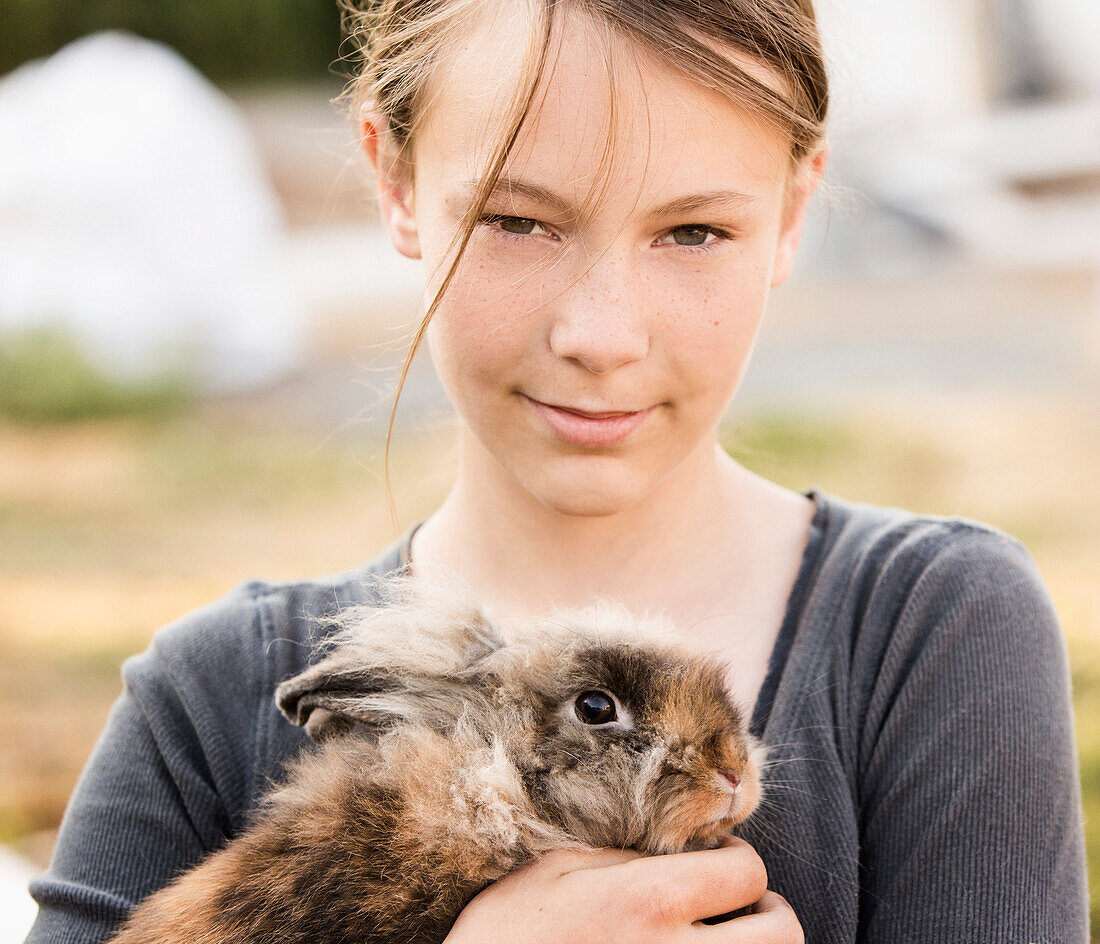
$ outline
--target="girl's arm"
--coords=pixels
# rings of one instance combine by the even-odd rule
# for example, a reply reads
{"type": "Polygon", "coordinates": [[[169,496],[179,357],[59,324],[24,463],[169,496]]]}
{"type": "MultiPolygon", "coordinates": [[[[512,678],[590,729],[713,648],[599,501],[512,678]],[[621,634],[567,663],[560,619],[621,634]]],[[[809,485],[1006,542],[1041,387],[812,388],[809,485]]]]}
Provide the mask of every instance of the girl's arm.
{"type": "Polygon", "coordinates": [[[259,617],[251,585],[159,632],[147,651],[126,661],[123,670],[124,686],[66,810],[49,870],[31,883],[31,892],[39,904],[39,913],[26,944],[89,944],[107,939],[135,904],[218,846],[240,826],[255,772],[257,707],[262,694],[262,666],[257,665],[259,617]]]}
{"type": "Polygon", "coordinates": [[[956,535],[923,571],[901,609],[863,713],[857,761],[861,843],[860,940],[869,944],[906,942],[1050,942],[1082,944],[1088,940],[1087,893],[1080,792],[1065,646],[1054,609],[1030,556],[1019,543],[996,532],[976,528],[956,535]]]}

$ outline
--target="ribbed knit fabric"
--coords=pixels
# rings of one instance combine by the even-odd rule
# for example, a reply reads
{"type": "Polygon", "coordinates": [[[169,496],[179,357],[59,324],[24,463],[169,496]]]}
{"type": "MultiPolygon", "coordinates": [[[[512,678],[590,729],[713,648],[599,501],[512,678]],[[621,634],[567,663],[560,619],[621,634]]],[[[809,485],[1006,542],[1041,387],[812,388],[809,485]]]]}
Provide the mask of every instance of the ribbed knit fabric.
{"type": "MultiPolygon", "coordinates": [[[[1083,944],[1089,939],[1080,793],[1072,730],[1068,667],[1058,621],[1032,560],[1018,542],[985,525],[862,505],[811,492],[817,504],[811,535],[752,721],[771,751],[763,806],[741,833],[763,855],[772,888],[789,899],[811,944],[1083,944]]],[[[294,584],[250,583],[158,632],[148,650],[123,665],[124,688],[69,804],[50,869],[31,885],[41,910],[27,944],[88,944],[106,939],[132,906],[241,830],[265,787],[306,743],[305,735],[279,715],[272,696],[278,682],[302,670],[325,627],[324,616],[349,603],[373,600],[369,579],[402,566],[402,544],[394,544],[367,566],[330,578],[294,584]]]]}

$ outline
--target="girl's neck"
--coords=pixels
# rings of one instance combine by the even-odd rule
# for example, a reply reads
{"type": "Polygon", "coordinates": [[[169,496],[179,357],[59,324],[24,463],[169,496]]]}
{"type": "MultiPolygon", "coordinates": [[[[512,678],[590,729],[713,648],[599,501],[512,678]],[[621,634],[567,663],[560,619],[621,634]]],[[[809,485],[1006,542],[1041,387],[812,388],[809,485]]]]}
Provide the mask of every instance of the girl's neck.
{"type": "Polygon", "coordinates": [[[783,512],[803,515],[806,501],[751,474],[726,455],[712,438],[705,441],[645,498],[613,514],[598,516],[568,515],[542,504],[476,445],[463,449],[458,478],[443,505],[417,532],[412,550],[414,571],[428,575],[440,565],[468,581],[490,613],[499,617],[543,615],[556,607],[587,605],[597,594],[617,598],[637,612],[662,610],[684,620],[703,619],[716,603],[725,601],[739,576],[751,582],[761,553],[760,538],[783,512]]]}

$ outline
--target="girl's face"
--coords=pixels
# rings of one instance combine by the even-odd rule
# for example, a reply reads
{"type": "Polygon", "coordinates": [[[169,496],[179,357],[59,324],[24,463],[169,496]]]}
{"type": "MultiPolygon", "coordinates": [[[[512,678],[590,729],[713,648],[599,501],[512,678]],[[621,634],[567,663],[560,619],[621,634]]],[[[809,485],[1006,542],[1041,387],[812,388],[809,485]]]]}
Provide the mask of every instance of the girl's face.
{"type": "MultiPolygon", "coordinates": [[[[609,88],[607,47],[589,21],[571,17],[559,23],[542,84],[529,117],[429,328],[428,339],[438,373],[464,424],[465,455],[479,460],[478,473],[522,488],[541,503],[571,515],[606,515],[640,501],[675,471],[713,458],[716,425],[743,375],[770,288],[786,278],[796,248],[806,203],[820,174],[823,157],[798,174],[789,173],[789,143],[779,132],[631,45],[614,43],[614,103],[609,88]]],[[[521,53],[528,29],[521,19],[500,16],[471,39],[451,67],[435,78],[431,111],[414,147],[415,178],[410,188],[382,181],[382,214],[400,251],[424,258],[433,290],[450,262],[452,245],[519,82],[521,53]]]]}

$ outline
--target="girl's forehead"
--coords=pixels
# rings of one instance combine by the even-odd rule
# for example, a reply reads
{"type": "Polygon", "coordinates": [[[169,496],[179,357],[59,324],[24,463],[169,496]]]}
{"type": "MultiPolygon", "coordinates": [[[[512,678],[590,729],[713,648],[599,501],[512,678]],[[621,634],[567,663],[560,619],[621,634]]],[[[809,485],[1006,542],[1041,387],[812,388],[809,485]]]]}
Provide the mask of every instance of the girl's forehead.
{"type": "MultiPolygon", "coordinates": [[[[573,13],[557,20],[533,102],[506,166],[506,177],[541,185],[580,205],[592,201],[598,193],[634,192],[640,200],[681,190],[750,190],[762,196],[784,184],[790,144],[778,130],[718,92],[695,83],[676,68],[630,40],[596,27],[585,15],[573,13]]],[[[515,12],[486,19],[435,78],[430,103],[414,145],[417,185],[431,181],[452,191],[484,176],[523,86],[532,36],[528,18],[515,12]]]]}

